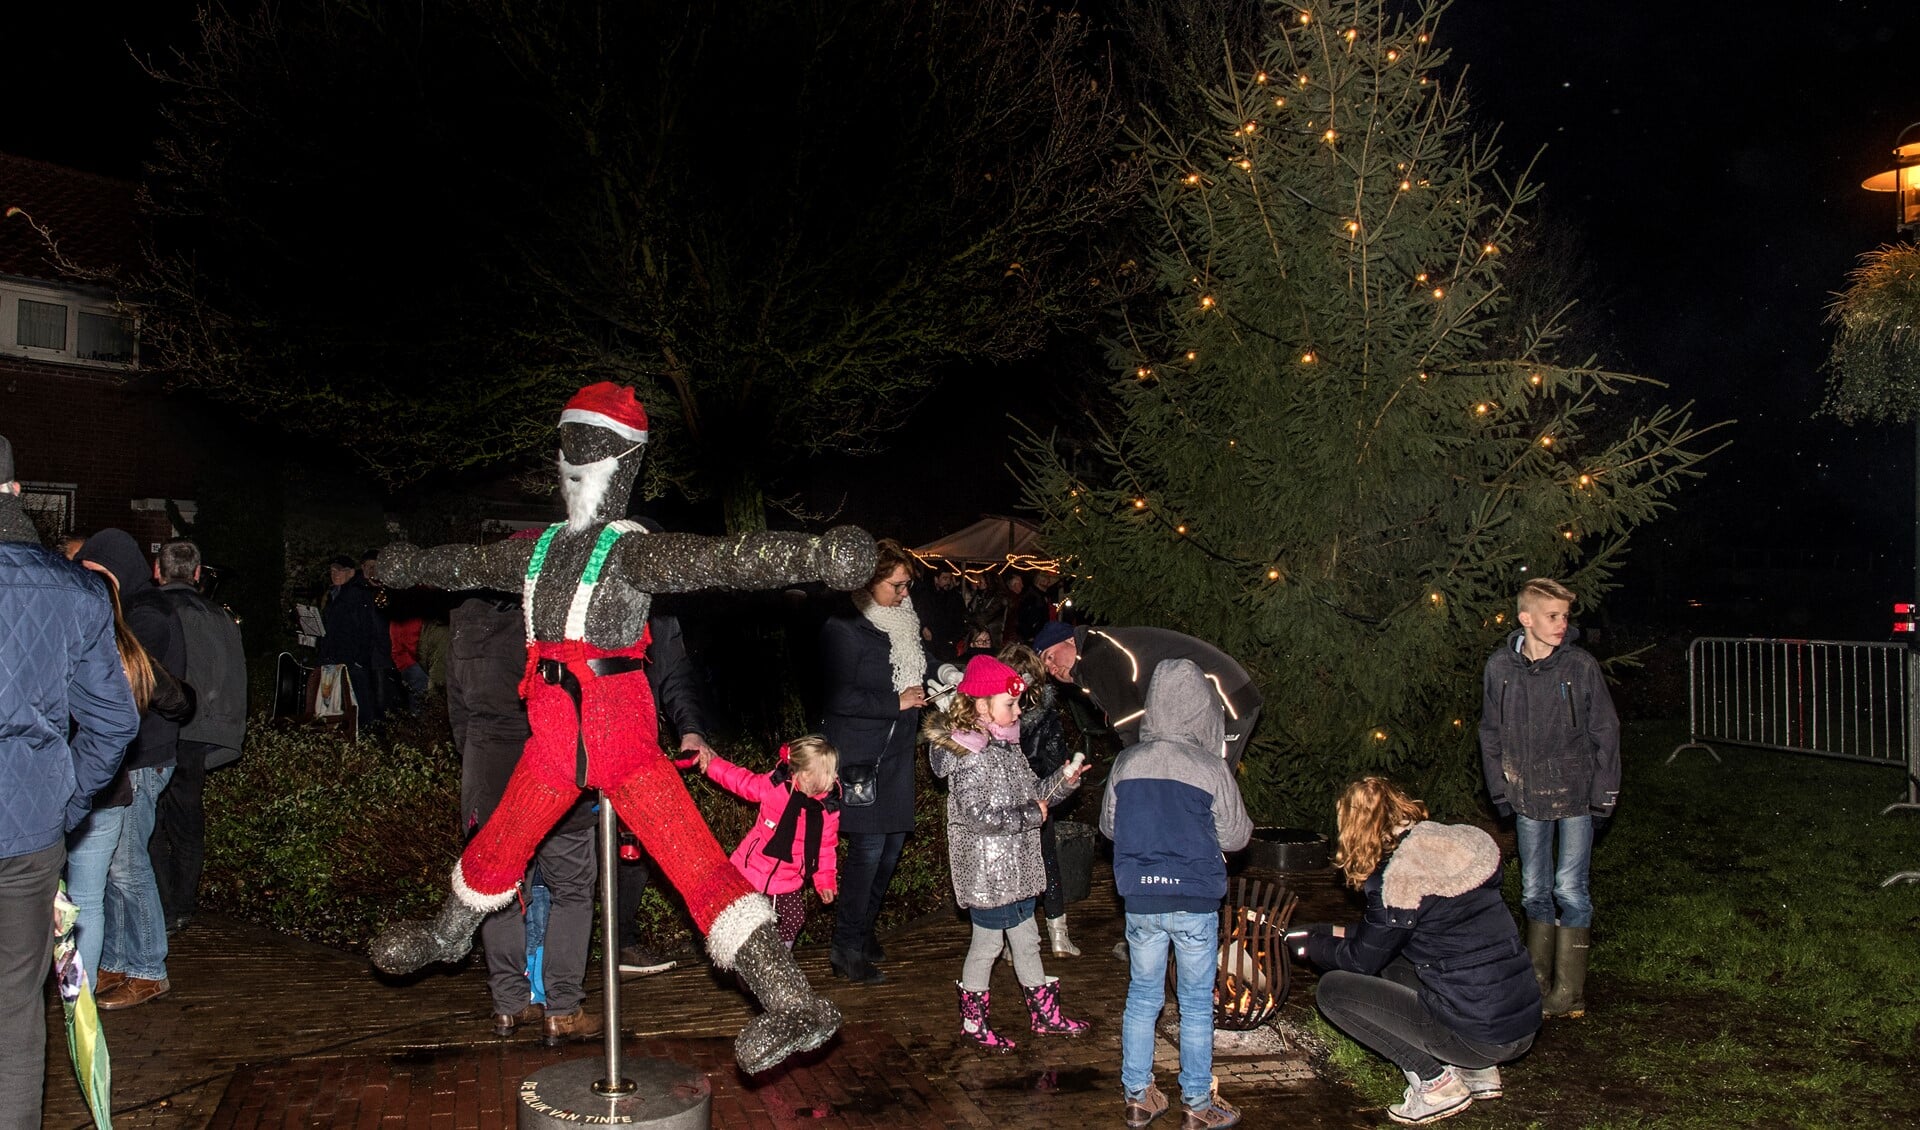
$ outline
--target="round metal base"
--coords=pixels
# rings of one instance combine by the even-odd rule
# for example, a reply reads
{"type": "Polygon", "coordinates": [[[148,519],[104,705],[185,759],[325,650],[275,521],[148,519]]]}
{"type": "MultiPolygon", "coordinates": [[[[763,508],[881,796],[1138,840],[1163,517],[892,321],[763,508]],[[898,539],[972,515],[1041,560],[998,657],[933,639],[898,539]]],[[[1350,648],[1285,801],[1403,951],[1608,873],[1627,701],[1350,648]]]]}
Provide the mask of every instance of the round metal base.
{"type": "Polygon", "coordinates": [[[594,1085],[605,1077],[605,1060],[595,1057],[568,1060],[542,1069],[526,1077],[519,1086],[518,1130],[587,1125],[644,1127],[650,1130],[706,1130],[710,1126],[711,1086],[704,1074],[670,1061],[646,1058],[622,1059],[622,1076],[637,1086],[625,1096],[605,1096],[595,1093],[594,1085]]]}

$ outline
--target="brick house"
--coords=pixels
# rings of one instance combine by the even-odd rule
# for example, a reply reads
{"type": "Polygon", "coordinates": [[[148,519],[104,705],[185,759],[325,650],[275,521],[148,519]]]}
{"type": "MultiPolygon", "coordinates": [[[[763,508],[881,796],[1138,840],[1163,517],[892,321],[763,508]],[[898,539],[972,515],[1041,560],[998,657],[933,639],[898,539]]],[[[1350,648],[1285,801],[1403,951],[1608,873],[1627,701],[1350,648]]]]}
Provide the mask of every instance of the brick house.
{"type": "Polygon", "coordinates": [[[110,279],[141,264],[134,183],[0,153],[0,433],[11,439],[26,506],[48,538],[114,526],[126,529],[150,551],[174,532],[166,509],[170,500],[187,519],[194,515],[194,460],[177,405],[165,396],[158,380],[141,372],[135,320],[116,306],[110,279]]]}

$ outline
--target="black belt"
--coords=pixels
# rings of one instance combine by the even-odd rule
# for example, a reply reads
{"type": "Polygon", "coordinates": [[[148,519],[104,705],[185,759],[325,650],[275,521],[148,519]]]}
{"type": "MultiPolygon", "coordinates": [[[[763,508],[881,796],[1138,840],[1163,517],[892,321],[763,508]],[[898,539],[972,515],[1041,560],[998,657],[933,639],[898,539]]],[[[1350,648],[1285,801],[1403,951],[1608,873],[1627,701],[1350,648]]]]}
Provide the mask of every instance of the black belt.
{"type": "MultiPolygon", "coordinates": [[[[544,682],[561,687],[573,703],[576,716],[576,787],[583,788],[587,787],[588,759],[582,714],[582,692],[577,676],[561,661],[544,657],[537,662],[537,671],[544,682]]],[[[639,657],[616,657],[590,658],[586,663],[594,675],[602,677],[625,674],[644,669],[644,660],[639,657]]]]}
{"type": "MultiPolygon", "coordinates": [[[[586,660],[587,667],[597,676],[606,677],[644,670],[645,660],[641,658],[614,656],[586,660]]],[[[543,658],[538,661],[538,672],[543,680],[552,685],[563,684],[563,674],[566,670],[566,664],[559,660],[543,658]]]]}

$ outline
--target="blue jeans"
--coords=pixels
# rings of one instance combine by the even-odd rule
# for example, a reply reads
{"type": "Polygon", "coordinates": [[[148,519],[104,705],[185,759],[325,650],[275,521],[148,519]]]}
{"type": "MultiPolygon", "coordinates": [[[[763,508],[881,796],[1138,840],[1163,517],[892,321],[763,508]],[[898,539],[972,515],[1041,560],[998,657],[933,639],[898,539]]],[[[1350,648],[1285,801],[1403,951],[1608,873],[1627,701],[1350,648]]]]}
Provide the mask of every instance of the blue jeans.
{"type": "Polygon", "coordinates": [[[1578,928],[1590,927],[1592,918],[1589,876],[1594,829],[1591,815],[1540,821],[1521,815],[1516,817],[1516,837],[1522,872],[1522,907],[1528,920],[1578,928]]]}
{"type": "Polygon", "coordinates": [[[840,885],[835,907],[836,919],[831,948],[851,956],[860,955],[871,938],[882,900],[890,884],[905,842],[906,832],[891,833],[842,833],[841,842],[847,851],[839,866],[838,880],[840,885]]]}
{"type": "Polygon", "coordinates": [[[1188,1107],[1204,1107],[1212,1096],[1213,993],[1218,964],[1218,917],[1217,913],[1171,912],[1158,914],[1126,914],[1131,979],[1123,1015],[1121,1081],[1127,1096],[1139,1096],[1153,1080],[1154,1026],[1164,1004],[1169,944],[1174,956],[1180,1024],[1180,1090],[1188,1107]]]}
{"type": "Polygon", "coordinates": [[[105,906],[106,926],[101,961],[101,970],[122,972],[131,977],[152,980],[166,979],[167,938],[165,916],[148,848],[154,826],[157,799],[171,778],[173,767],[133,769],[129,775],[133,792],[133,803],[125,808],[120,833],[109,864],[105,906]]]}
{"type": "Polygon", "coordinates": [[[75,929],[76,943],[89,983],[97,985],[106,927],[105,903],[109,866],[118,844],[128,807],[95,808],[68,837],[66,876],[68,895],[78,910],[75,929]]]}

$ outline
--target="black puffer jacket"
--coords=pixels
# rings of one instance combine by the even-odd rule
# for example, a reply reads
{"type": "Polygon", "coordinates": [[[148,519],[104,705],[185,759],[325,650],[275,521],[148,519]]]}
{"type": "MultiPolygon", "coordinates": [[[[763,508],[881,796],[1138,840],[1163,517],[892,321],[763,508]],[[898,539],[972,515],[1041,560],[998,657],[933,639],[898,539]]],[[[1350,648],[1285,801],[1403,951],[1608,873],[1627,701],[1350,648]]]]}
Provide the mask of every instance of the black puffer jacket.
{"type": "Polygon", "coordinates": [[[1421,1005],[1451,1030],[1470,1039],[1495,1044],[1514,1042],[1538,1030],[1541,1023],[1541,999],[1530,961],[1502,895],[1499,849],[1485,832],[1472,826],[1419,822],[1362,885],[1367,907],[1362,921],[1337,939],[1328,926],[1308,926],[1307,956],[1318,966],[1375,976],[1397,956],[1404,956],[1419,973],[1421,1005]]]}
{"type": "Polygon", "coordinates": [[[1571,628],[1567,640],[1542,660],[1530,661],[1523,655],[1524,631],[1514,631],[1485,666],[1480,734],[1484,775],[1492,802],[1504,813],[1508,808],[1532,819],[1544,821],[1592,814],[1611,816],[1621,784],[1618,718],[1597,661],[1574,643],[1571,628]]]}
{"type": "Polygon", "coordinates": [[[1020,719],[1020,742],[1022,751],[1036,777],[1045,779],[1065,765],[1070,756],[1065,736],[1056,689],[1050,684],[1041,686],[1038,704],[1024,711],[1020,719]]]}

